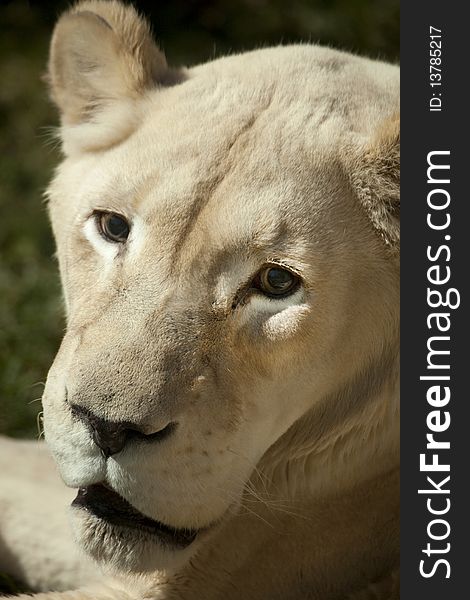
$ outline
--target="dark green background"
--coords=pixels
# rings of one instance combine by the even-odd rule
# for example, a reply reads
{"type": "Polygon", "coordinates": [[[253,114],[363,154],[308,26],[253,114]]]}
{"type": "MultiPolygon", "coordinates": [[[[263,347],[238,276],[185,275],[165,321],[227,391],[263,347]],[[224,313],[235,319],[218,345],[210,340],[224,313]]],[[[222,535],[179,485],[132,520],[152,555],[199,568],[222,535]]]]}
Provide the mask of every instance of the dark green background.
{"type": "MultiPolygon", "coordinates": [[[[30,2],[15,0],[0,3],[0,432],[15,436],[36,436],[41,394],[48,368],[57,349],[64,326],[53,245],[42,195],[60,155],[52,134],[57,118],[41,79],[46,64],[48,40],[55,19],[69,2],[30,2]]],[[[399,1],[394,0],[157,0],[153,2],[136,2],[137,7],[150,16],[155,34],[171,63],[191,65],[228,52],[281,43],[312,41],[394,61],[399,57],[399,1]]]]}

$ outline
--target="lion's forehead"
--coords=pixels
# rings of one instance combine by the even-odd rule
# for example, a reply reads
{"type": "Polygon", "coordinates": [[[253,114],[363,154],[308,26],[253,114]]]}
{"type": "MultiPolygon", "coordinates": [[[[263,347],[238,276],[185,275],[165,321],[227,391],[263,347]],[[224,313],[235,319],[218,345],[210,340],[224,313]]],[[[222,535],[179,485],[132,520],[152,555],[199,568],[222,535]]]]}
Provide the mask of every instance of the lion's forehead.
{"type": "Polygon", "coordinates": [[[239,204],[257,211],[265,199],[266,190],[278,188],[269,203],[272,210],[292,203],[295,197],[293,181],[299,182],[307,172],[312,179],[327,179],[330,159],[350,129],[366,133],[382,115],[396,91],[397,68],[380,64],[381,77],[377,77],[377,66],[371,61],[328,49],[308,46],[297,46],[264,50],[223,58],[189,70],[183,81],[148,94],[143,102],[141,123],[130,137],[101,155],[86,158],[88,187],[98,186],[113,199],[126,202],[145,211],[158,210],[160,220],[166,216],[173,221],[186,214],[191,218],[215,195],[219,206],[231,207],[236,190],[239,204]]]}
{"type": "Polygon", "coordinates": [[[154,121],[150,118],[131,138],[96,161],[90,160],[78,193],[78,203],[86,210],[99,206],[108,207],[131,217],[138,215],[152,231],[159,245],[183,247],[189,240],[192,247],[200,241],[235,249],[248,243],[255,247],[278,243],[294,232],[297,237],[309,234],[316,221],[309,218],[312,212],[318,213],[322,206],[329,202],[338,185],[337,167],[332,148],[318,148],[313,135],[293,135],[285,115],[270,114],[271,109],[245,108],[237,119],[226,119],[224,125],[217,121],[201,125],[196,116],[188,121],[181,135],[171,133],[171,118],[166,119],[170,131],[166,139],[160,125],[161,115],[154,121]]]}

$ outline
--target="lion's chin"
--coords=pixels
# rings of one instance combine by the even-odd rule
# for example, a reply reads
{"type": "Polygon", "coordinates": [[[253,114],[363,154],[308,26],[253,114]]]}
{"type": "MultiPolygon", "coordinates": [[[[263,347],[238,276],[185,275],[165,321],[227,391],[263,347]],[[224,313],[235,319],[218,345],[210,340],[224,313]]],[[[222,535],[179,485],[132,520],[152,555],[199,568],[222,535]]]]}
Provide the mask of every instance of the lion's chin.
{"type": "Polygon", "coordinates": [[[186,530],[173,528],[144,516],[117,494],[105,486],[99,484],[80,489],[72,505],[72,514],[74,530],[79,544],[92,558],[101,564],[119,571],[145,572],[159,570],[173,570],[182,566],[195,552],[200,537],[204,537],[205,530],[186,530]]]}

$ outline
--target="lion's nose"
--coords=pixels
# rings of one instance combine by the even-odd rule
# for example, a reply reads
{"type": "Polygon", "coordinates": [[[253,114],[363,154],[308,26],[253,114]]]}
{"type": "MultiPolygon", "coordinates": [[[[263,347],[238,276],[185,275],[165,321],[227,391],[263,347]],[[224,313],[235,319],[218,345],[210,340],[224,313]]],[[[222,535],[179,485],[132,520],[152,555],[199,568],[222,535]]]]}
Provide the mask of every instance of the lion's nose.
{"type": "Polygon", "coordinates": [[[106,420],[99,417],[87,409],[73,403],[71,406],[72,413],[86,424],[90,429],[94,443],[100,448],[102,455],[106,458],[121,452],[130,440],[140,440],[144,441],[161,440],[169,435],[174,429],[176,424],[171,422],[161,429],[151,434],[144,434],[135,424],[128,422],[118,422],[106,420]]]}
{"type": "Polygon", "coordinates": [[[107,458],[123,450],[132,431],[137,431],[130,423],[124,422],[115,422],[103,419],[94,414],[90,411],[78,405],[71,405],[72,413],[87,425],[91,432],[94,443],[99,447],[104,457],[107,458]]]}

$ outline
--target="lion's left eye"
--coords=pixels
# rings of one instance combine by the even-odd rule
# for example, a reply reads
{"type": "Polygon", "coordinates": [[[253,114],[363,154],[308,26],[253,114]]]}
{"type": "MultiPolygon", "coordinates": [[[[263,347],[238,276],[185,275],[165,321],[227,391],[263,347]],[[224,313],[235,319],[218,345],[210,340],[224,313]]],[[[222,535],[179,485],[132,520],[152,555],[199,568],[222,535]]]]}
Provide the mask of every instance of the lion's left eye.
{"type": "Polygon", "coordinates": [[[108,212],[103,212],[98,214],[97,215],[97,221],[99,229],[103,236],[108,240],[114,242],[122,243],[126,241],[130,232],[130,227],[128,221],[122,216],[116,213],[108,212]]]}
{"type": "Polygon", "coordinates": [[[279,266],[270,266],[264,268],[259,274],[256,287],[266,295],[272,297],[284,297],[294,292],[297,288],[300,282],[300,278],[289,270],[279,266]]]}

